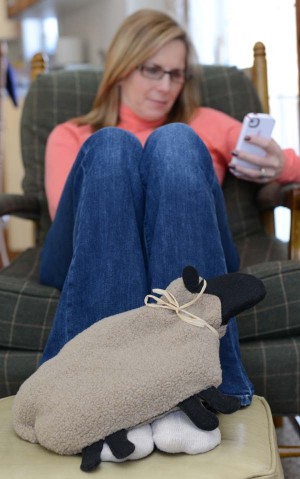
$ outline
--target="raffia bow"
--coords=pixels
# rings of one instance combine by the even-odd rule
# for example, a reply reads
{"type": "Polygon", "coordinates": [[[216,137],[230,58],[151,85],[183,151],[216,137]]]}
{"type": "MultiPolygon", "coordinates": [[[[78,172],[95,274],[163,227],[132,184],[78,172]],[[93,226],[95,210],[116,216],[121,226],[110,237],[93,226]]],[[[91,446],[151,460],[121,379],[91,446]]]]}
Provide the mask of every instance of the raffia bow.
{"type": "Polygon", "coordinates": [[[177,300],[174,295],[170,292],[166,290],[160,289],[152,289],[153,293],[159,294],[164,296],[166,300],[162,299],[162,297],[158,297],[150,294],[145,296],[144,302],[146,306],[156,308],[161,308],[166,309],[173,310],[181,320],[198,327],[206,327],[210,329],[217,337],[219,337],[219,333],[214,327],[209,324],[202,318],[186,310],[186,308],[195,303],[201,297],[205,290],[208,283],[203,279],[203,286],[201,290],[196,297],[189,302],[181,306],[179,304],[177,300]],[[157,302],[155,303],[149,303],[150,298],[157,302]]]}

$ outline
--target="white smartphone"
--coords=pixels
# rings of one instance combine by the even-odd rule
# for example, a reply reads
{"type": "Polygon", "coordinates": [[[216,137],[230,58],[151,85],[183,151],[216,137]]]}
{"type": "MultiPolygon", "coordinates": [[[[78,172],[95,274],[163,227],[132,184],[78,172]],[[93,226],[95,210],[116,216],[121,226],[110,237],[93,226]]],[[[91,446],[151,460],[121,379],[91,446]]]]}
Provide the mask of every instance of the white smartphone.
{"type": "MultiPolygon", "coordinates": [[[[263,149],[244,140],[245,136],[258,136],[266,138],[270,138],[274,127],[275,121],[273,117],[268,114],[262,113],[248,113],[244,118],[242,127],[238,141],[236,145],[236,150],[244,151],[253,154],[263,157],[267,154],[263,149]]],[[[259,169],[260,167],[237,157],[233,157],[235,160],[235,162],[244,167],[254,169],[259,169]]]]}

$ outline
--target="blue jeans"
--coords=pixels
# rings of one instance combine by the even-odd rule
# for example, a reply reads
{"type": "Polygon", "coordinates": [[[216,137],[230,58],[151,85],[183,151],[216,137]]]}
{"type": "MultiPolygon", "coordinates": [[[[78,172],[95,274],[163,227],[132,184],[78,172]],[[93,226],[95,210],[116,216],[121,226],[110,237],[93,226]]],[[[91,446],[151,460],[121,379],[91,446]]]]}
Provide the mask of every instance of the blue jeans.
{"type": "MultiPolygon", "coordinates": [[[[199,137],[186,125],[175,123],[159,128],[151,134],[143,149],[135,135],[117,128],[104,128],[92,135],[82,147],[67,180],[55,218],[48,234],[42,254],[40,277],[42,283],[56,287],[62,291],[53,326],[42,358],[43,362],[56,355],[65,343],[99,319],[141,306],[145,296],[154,288],[166,288],[170,282],[181,275],[183,267],[190,264],[195,266],[201,276],[208,278],[238,269],[238,256],[229,231],[222,192],[214,172],[209,152],[199,137]]],[[[221,341],[221,362],[223,373],[222,392],[239,396],[243,405],[250,404],[253,388],[241,363],[237,327],[234,319],[229,323],[225,337],[221,341]]]]}

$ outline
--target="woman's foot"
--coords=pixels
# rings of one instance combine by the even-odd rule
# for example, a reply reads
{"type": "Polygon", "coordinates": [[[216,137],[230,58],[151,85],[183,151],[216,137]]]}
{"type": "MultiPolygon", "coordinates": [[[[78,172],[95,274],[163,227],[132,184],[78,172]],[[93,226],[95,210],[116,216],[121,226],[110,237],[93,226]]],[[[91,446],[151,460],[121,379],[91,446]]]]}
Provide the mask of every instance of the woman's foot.
{"type": "Polygon", "coordinates": [[[112,453],[107,443],[104,443],[103,448],[101,454],[101,461],[106,462],[123,462],[129,460],[135,460],[140,459],[149,455],[153,451],[154,447],[154,442],[153,442],[151,426],[148,424],[131,429],[127,433],[127,439],[136,446],[134,452],[124,459],[117,459],[112,453]]]}
{"type": "Polygon", "coordinates": [[[187,416],[181,411],[176,411],[154,421],[151,425],[154,443],[159,450],[169,453],[178,453],[197,454],[206,452],[216,447],[221,441],[221,434],[219,428],[217,428],[211,431],[205,431],[197,428],[187,416]]]}

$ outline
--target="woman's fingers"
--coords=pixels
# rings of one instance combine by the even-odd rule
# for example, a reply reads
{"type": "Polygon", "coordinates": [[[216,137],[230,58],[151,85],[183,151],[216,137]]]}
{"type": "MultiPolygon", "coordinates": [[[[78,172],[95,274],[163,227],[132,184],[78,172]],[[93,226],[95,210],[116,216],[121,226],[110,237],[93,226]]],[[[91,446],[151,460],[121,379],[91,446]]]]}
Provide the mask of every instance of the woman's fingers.
{"type": "Polygon", "coordinates": [[[230,162],[229,167],[230,171],[236,176],[247,181],[252,181],[260,183],[266,183],[275,179],[281,174],[284,164],[284,156],[280,146],[272,139],[270,139],[254,136],[249,138],[248,142],[264,149],[266,153],[264,157],[242,151],[236,151],[232,152],[234,159],[230,162]],[[249,164],[254,166],[248,168],[245,164],[241,165],[238,161],[238,158],[249,163],[249,164]]]}
{"type": "Polygon", "coordinates": [[[230,172],[235,176],[239,178],[247,181],[251,181],[259,183],[267,183],[274,180],[275,176],[273,170],[266,168],[254,169],[250,169],[241,167],[240,166],[238,170],[236,169],[238,168],[230,167],[230,172]]]}

